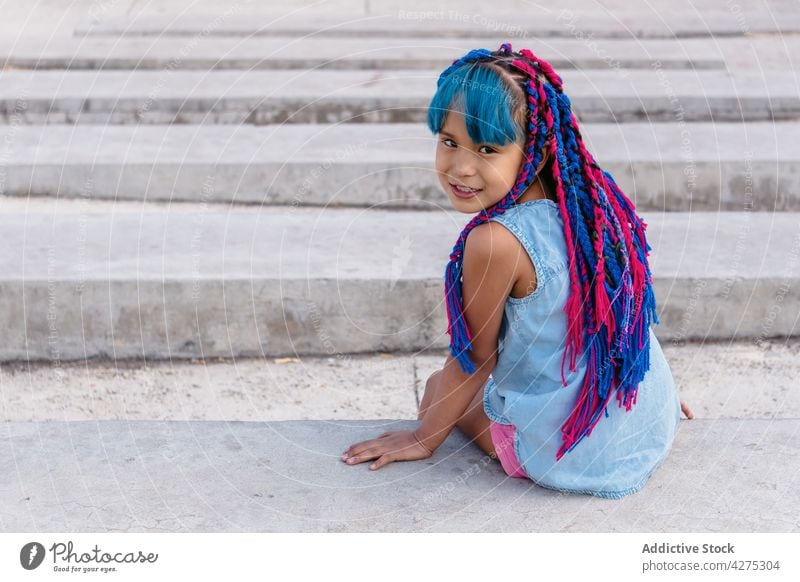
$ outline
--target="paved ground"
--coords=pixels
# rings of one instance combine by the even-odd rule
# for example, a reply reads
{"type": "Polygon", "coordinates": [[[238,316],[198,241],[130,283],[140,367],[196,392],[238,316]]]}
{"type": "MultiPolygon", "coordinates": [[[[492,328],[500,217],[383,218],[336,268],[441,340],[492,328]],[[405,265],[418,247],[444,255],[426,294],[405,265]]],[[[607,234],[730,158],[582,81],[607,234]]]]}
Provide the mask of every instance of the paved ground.
{"type": "Polygon", "coordinates": [[[783,532],[800,530],[797,511],[787,511],[800,505],[800,489],[796,486],[800,449],[793,445],[800,431],[798,420],[684,420],[669,457],[641,492],[618,501],[547,491],[526,480],[506,478],[500,466],[455,431],[429,460],[394,464],[373,472],[365,465],[347,466],[338,458],[348,445],[385,431],[408,429],[417,423],[384,419],[380,420],[257,422],[148,422],[106,421],[0,424],[0,529],[5,531],[340,532],[390,531],[395,532],[783,532]]]}
{"type": "MultiPolygon", "coordinates": [[[[439,351],[434,355],[388,354],[256,359],[137,362],[133,361],[48,364],[7,363],[0,366],[0,391],[3,421],[129,420],[241,420],[254,421],[370,419],[379,418],[416,419],[417,407],[428,377],[442,366],[447,352],[439,351]]],[[[682,397],[690,405],[697,419],[800,419],[800,392],[796,388],[796,379],[800,373],[800,339],[785,340],[766,340],[758,346],[750,342],[661,343],[682,397]]]]}

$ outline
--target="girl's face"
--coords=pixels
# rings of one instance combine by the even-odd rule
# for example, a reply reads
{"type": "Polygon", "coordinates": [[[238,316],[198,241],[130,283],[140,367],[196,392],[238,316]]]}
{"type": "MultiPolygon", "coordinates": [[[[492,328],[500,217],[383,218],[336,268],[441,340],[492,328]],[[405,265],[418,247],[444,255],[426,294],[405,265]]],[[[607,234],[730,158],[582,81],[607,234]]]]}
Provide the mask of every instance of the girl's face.
{"type": "Polygon", "coordinates": [[[453,207],[462,213],[476,213],[497,203],[505,196],[514,185],[524,157],[523,151],[524,143],[520,141],[500,146],[496,144],[475,144],[468,135],[463,112],[449,111],[438,137],[435,166],[441,186],[447,194],[453,207]]]}

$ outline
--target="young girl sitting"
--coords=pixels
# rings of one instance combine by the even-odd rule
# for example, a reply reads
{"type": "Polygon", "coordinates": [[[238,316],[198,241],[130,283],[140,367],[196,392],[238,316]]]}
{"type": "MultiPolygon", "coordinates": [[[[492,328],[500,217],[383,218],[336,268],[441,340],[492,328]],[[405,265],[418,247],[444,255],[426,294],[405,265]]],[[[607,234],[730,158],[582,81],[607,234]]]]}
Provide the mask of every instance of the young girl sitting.
{"type": "Polygon", "coordinates": [[[527,50],[515,52],[505,43],[497,51],[473,50],[442,72],[428,111],[428,127],[439,136],[435,169],[454,209],[474,216],[459,235],[444,276],[450,353],[442,369],[428,378],[416,430],[389,432],[349,447],[341,459],[352,465],[377,458],[370,468],[375,470],[393,461],[427,459],[456,425],[512,477],[528,478],[543,487],[616,499],[639,491],[666,457],[678,428],[681,409],[691,419],[693,413],[679,400],[671,372],[650,324],[657,321],[644,224],[628,198],[586,149],[561,80],[550,65],[527,50]]]}

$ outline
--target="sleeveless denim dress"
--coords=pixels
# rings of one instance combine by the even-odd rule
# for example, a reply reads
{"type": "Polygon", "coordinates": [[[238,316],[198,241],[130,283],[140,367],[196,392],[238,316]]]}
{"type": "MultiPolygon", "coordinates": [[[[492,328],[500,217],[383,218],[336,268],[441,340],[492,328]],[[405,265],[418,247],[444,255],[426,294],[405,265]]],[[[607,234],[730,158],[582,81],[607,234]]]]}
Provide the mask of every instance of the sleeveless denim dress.
{"type": "Polygon", "coordinates": [[[617,499],[639,491],[668,455],[679,426],[680,404],[673,377],[658,341],[650,328],[650,367],[639,387],[636,402],[628,413],[612,394],[607,409],[592,431],[558,461],[555,457],[562,441],[561,427],[571,413],[586,372],[587,352],[577,359],[576,372],[569,372],[569,363],[565,362],[564,373],[569,385],[563,386],[561,380],[561,360],[566,345],[567,319],[563,310],[569,293],[568,254],[558,205],[550,199],[539,199],[512,206],[504,214],[491,218],[512,232],[528,252],[537,274],[537,286],[534,292],[523,298],[508,297],[500,330],[497,364],[484,388],[484,408],[489,419],[497,423],[516,427],[513,445],[514,453],[527,476],[539,486],[560,491],[617,499]]]}

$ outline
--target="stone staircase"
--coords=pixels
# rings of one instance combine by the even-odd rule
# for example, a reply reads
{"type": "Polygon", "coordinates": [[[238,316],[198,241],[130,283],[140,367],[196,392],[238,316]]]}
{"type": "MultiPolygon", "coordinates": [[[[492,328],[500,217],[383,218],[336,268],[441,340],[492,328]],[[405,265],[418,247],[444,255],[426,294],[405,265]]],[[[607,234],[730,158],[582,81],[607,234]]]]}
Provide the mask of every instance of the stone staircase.
{"type": "Polygon", "coordinates": [[[763,369],[787,370],[798,354],[800,278],[800,79],[786,55],[797,41],[777,33],[800,30],[796,14],[770,20],[757,11],[747,13],[746,27],[720,0],[701,22],[681,12],[620,12],[625,24],[573,2],[573,12],[506,20],[525,34],[451,16],[428,21],[389,1],[369,15],[277,16],[265,13],[222,13],[220,7],[190,16],[92,14],[56,33],[0,41],[0,225],[4,270],[0,276],[1,386],[10,396],[0,453],[0,530],[37,531],[797,531],[800,522],[777,503],[797,509],[797,450],[790,445],[800,428],[797,390],[778,390],[763,369]],[[509,40],[550,60],[562,75],[592,152],[632,198],[646,222],[661,325],[654,328],[673,366],[687,366],[678,384],[699,417],[683,426],[670,460],[643,492],[619,503],[554,494],[518,480],[509,480],[457,431],[428,463],[391,465],[376,474],[336,463],[346,444],[411,424],[426,377],[441,364],[448,340],[442,295],[442,271],[466,216],[451,210],[433,175],[434,139],[421,122],[441,68],[473,46],[496,47],[509,40]],[[156,365],[158,381],[136,397],[139,404],[162,398],[164,409],[136,414],[125,388],[105,395],[126,405],[104,409],[96,401],[111,380],[99,370],[110,361],[135,372],[156,365]],[[725,405],[743,391],[719,384],[721,355],[731,350],[754,361],[741,385],[768,396],[726,415],[725,405]],[[234,389],[242,358],[267,359],[294,371],[234,389]],[[366,408],[349,408],[339,381],[348,369],[352,389],[387,397],[366,408]],[[278,399],[299,377],[309,384],[301,399],[278,399]],[[204,404],[191,406],[188,384],[206,386],[204,404]],[[56,481],[35,480],[37,462],[47,464],[56,481]],[[240,404],[213,412],[227,389],[240,404]],[[21,408],[32,392],[42,393],[35,408],[21,408]],[[156,475],[147,487],[130,485],[143,474],[156,475]],[[359,498],[366,483],[370,505],[359,498]],[[22,450],[37,452],[22,464],[22,450]]]}

